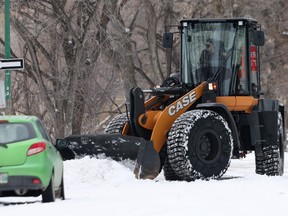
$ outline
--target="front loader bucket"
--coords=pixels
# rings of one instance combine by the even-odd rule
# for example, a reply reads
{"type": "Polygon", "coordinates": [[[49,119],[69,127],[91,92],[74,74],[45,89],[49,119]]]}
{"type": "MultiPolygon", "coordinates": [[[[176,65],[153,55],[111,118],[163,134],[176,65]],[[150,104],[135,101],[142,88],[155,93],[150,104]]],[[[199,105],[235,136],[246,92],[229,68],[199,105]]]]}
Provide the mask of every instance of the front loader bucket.
{"type": "Polygon", "coordinates": [[[120,134],[100,134],[96,135],[72,135],[64,139],[68,145],[65,149],[61,149],[60,152],[64,160],[73,159],[77,157],[82,157],[87,155],[90,156],[95,156],[100,154],[104,154],[105,156],[110,157],[115,160],[122,160],[127,159],[136,160],[138,152],[139,147],[141,143],[146,143],[147,141],[142,138],[131,136],[124,135],[120,134]]]}
{"type": "Polygon", "coordinates": [[[137,160],[136,166],[134,172],[136,178],[145,179],[152,179],[156,178],[160,171],[161,164],[159,155],[154,149],[152,141],[148,141],[140,137],[130,136],[119,134],[100,134],[96,135],[72,135],[64,139],[67,145],[67,147],[63,149],[59,149],[61,155],[64,160],[74,159],[78,157],[89,156],[95,156],[100,154],[104,154],[106,156],[118,161],[126,159],[137,160]]]}
{"type": "Polygon", "coordinates": [[[160,171],[161,165],[159,154],[155,151],[152,141],[146,141],[146,143],[141,143],[138,153],[136,166],[134,170],[134,173],[137,179],[153,179],[157,177],[160,171]]]}

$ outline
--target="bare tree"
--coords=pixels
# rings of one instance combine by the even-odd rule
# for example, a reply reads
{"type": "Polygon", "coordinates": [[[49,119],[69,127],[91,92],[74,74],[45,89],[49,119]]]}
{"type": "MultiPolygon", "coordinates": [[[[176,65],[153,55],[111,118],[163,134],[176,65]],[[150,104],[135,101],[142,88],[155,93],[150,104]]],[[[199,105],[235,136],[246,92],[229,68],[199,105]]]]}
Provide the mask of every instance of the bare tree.
{"type": "MultiPolygon", "coordinates": [[[[97,16],[97,12],[101,13],[100,7],[103,7],[103,2],[98,4],[93,1],[77,1],[73,2],[49,0],[45,1],[35,1],[19,2],[16,6],[14,5],[11,18],[14,30],[17,32],[23,43],[23,50],[18,51],[25,57],[25,70],[23,73],[23,78],[29,79],[35,83],[38,88],[30,87],[26,93],[36,94],[39,100],[36,102],[39,107],[39,113],[46,114],[45,118],[52,122],[54,132],[56,137],[60,137],[72,133],[80,133],[82,126],[88,89],[91,84],[91,75],[100,54],[100,48],[103,44],[105,39],[101,33],[105,27],[105,21],[101,20],[101,16],[97,16]]],[[[100,91],[101,93],[111,82],[102,79],[100,91]]],[[[98,108],[105,105],[106,98],[104,97],[101,104],[98,108]]],[[[27,110],[16,110],[28,114],[27,110]]]]}
{"type": "Polygon", "coordinates": [[[152,70],[153,70],[157,78],[158,83],[160,83],[164,80],[164,76],[160,65],[158,52],[157,37],[157,19],[156,15],[155,10],[150,0],[142,0],[147,20],[147,42],[149,50],[150,57],[150,61],[152,66],[152,70]]]}
{"type": "MultiPolygon", "coordinates": [[[[287,105],[287,95],[282,92],[287,92],[287,63],[285,56],[288,44],[287,0],[257,1],[239,0],[219,0],[215,1],[207,0],[163,0],[159,1],[153,0],[110,0],[35,0],[31,1],[12,1],[11,12],[12,29],[18,36],[17,47],[13,42],[12,57],[25,57],[25,70],[13,75],[12,112],[40,116],[48,123],[51,132],[56,138],[77,133],[93,133],[104,125],[110,115],[125,111],[124,106],[125,101],[129,99],[129,91],[131,87],[138,86],[145,88],[160,84],[167,75],[167,64],[172,61],[172,72],[180,70],[179,35],[175,34],[172,59],[168,59],[166,51],[162,46],[162,34],[167,30],[177,32],[177,28],[164,28],[170,25],[177,25],[180,19],[218,17],[240,17],[246,16],[260,20],[266,35],[266,45],[261,49],[262,55],[261,61],[263,91],[272,98],[279,98],[287,105]]],[[[0,43],[4,45],[4,40],[0,34],[0,43]]]]}

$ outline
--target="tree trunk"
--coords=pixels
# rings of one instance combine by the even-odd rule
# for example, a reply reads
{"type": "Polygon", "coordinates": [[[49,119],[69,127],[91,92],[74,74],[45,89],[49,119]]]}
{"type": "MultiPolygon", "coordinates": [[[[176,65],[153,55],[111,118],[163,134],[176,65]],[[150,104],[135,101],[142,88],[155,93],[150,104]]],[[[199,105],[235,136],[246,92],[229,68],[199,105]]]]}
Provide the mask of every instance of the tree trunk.
{"type": "Polygon", "coordinates": [[[161,82],[165,79],[164,78],[159,61],[159,58],[157,48],[157,39],[156,35],[157,29],[157,19],[154,8],[150,1],[151,0],[142,0],[146,14],[147,18],[148,25],[147,30],[147,41],[149,49],[150,60],[152,65],[152,69],[154,72],[157,78],[158,83],[163,83],[161,82]]]}

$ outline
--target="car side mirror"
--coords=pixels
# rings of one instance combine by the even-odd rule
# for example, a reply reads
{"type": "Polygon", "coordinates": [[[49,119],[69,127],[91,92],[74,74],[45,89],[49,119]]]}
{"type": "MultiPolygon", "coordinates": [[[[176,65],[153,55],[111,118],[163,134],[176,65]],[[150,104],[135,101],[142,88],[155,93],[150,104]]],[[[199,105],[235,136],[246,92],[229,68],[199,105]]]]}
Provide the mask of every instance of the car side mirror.
{"type": "Polygon", "coordinates": [[[68,142],[64,139],[56,139],[56,145],[57,149],[63,149],[68,147],[68,142]]]}
{"type": "Polygon", "coordinates": [[[254,31],[254,44],[257,46],[263,46],[265,43],[265,39],[264,32],[262,31],[254,31]]]}
{"type": "Polygon", "coordinates": [[[163,34],[163,47],[166,48],[172,48],[173,44],[173,33],[169,32],[167,32],[163,34]]]}

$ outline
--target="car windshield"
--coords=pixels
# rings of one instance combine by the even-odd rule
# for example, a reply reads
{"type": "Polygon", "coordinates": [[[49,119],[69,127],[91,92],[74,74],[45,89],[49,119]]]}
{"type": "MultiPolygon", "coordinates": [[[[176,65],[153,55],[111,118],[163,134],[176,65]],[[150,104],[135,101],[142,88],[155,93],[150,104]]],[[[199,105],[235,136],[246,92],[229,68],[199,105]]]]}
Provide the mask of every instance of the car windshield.
{"type": "Polygon", "coordinates": [[[29,123],[1,123],[0,126],[0,144],[7,144],[32,139],[36,137],[36,134],[34,130],[32,125],[29,123]]]}

